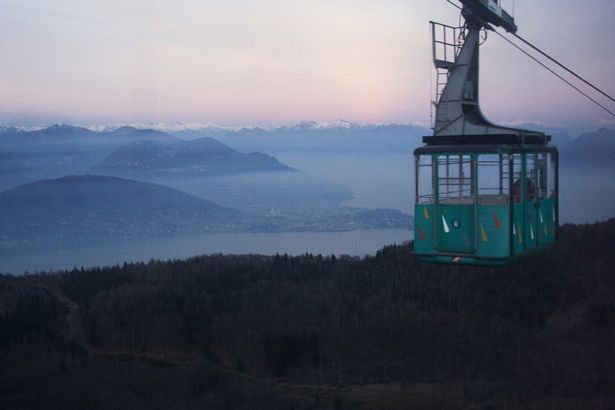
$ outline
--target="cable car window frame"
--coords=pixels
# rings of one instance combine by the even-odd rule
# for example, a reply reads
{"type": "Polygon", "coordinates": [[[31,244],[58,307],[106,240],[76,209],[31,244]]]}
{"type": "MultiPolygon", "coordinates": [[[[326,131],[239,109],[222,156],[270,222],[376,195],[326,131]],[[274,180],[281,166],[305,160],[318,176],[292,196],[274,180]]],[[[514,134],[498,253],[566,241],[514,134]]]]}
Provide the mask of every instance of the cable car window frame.
{"type": "Polygon", "coordinates": [[[502,153],[482,153],[477,155],[476,163],[477,171],[477,183],[479,205],[508,205],[510,202],[510,194],[511,186],[510,181],[509,156],[502,153]]]}
{"type": "Polygon", "coordinates": [[[436,157],[434,165],[435,175],[435,196],[437,204],[474,204],[475,183],[475,161],[472,155],[468,153],[451,154],[449,153],[438,153],[436,157]]]}
{"type": "Polygon", "coordinates": [[[415,175],[415,186],[416,192],[415,194],[416,204],[433,204],[435,195],[434,188],[434,183],[433,160],[432,155],[415,155],[415,162],[416,166],[415,175]]]}
{"type": "Polygon", "coordinates": [[[552,152],[547,152],[547,188],[548,198],[558,198],[558,161],[557,154],[552,152]]]}

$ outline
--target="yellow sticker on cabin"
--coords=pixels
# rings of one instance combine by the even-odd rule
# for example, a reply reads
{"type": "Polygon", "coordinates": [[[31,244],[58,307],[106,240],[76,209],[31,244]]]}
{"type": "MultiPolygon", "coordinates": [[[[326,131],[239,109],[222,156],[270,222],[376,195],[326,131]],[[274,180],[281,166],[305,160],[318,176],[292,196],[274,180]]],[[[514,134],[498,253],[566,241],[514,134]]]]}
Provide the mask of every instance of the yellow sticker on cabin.
{"type": "Polygon", "coordinates": [[[428,221],[430,216],[428,211],[426,207],[423,207],[423,211],[424,217],[428,221]]]}
{"type": "Polygon", "coordinates": [[[487,242],[487,235],[482,223],[481,222],[480,226],[482,238],[483,242],[487,242]]]}

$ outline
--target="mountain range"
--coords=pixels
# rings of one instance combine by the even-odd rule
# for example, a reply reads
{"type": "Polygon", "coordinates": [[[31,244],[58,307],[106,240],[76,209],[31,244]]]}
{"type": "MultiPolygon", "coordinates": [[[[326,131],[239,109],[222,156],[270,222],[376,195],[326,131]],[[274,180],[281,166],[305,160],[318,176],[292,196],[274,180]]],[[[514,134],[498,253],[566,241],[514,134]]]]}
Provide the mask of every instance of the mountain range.
{"type": "Polygon", "coordinates": [[[594,162],[615,164],[615,130],[602,128],[595,132],[585,133],[574,139],[569,143],[565,145],[561,148],[561,153],[564,160],[576,162],[594,162]]]}
{"type": "MultiPolygon", "coordinates": [[[[215,138],[237,149],[244,150],[252,150],[259,149],[274,153],[302,151],[378,154],[410,152],[422,145],[422,136],[432,135],[432,130],[425,126],[393,123],[383,124],[361,124],[344,121],[333,123],[301,122],[296,124],[276,127],[258,127],[226,128],[209,125],[200,128],[188,129],[177,126],[169,128],[169,133],[183,139],[193,139],[207,136],[215,138]]],[[[615,130],[605,129],[583,133],[577,136],[579,132],[558,127],[528,123],[514,125],[520,128],[541,131],[552,136],[552,141],[566,156],[581,160],[614,160],[615,130]]]]}
{"type": "MultiPolygon", "coordinates": [[[[362,124],[341,120],[333,123],[322,123],[311,121],[300,122],[294,125],[226,127],[209,124],[143,124],[95,127],[96,131],[88,128],[63,124],[32,130],[10,126],[0,127],[0,150],[20,152],[38,148],[42,151],[67,144],[73,144],[73,148],[96,144],[109,145],[111,151],[129,143],[141,140],[151,140],[170,142],[180,139],[187,140],[209,137],[231,145],[234,149],[266,151],[275,147],[275,151],[296,149],[363,150],[373,149],[382,150],[392,150],[402,147],[414,147],[422,144],[421,137],[433,133],[427,126],[400,123],[362,124]]],[[[610,147],[610,137],[604,137],[615,132],[610,129],[601,129],[594,132],[585,132],[576,137],[577,132],[558,127],[529,123],[514,126],[542,131],[553,136],[552,141],[562,149],[573,143],[575,149],[583,146],[605,144],[610,147]]]]}
{"type": "Polygon", "coordinates": [[[110,132],[104,132],[94,131],[87,128],[63,124],[57,124],[44,128],[32,130],[25,130],[14,127],[6,127],[0,130],[0,147],[13,147],[12,150],[42,148],[47,149],[66,144],[81,145],[88,146],[94,144],[124,144],[138,140],[146,139],[153,140],[169,141],[175,139],[172,135],[165,132],[151,129],[138,129],[131,126],[126,126],[118,128],[110,132]]]}
{"type": "Polygon", "coordinates": [[[359,124],[344,121],[332,124],[325,124],[313,122],[304,122],[289,126],[271,127],[246,127],[235,129],[226,129],[212,126],[198,129],[171,131],[173,135],[183,139],[191,139],[205,137],[212,137],[240,151],[251,151],[258,150],[270,153],[301,152],[358,153],[372,154],[410,152],[422,143],[422,136],[428,135],[432,132],[426,127],[407,124],[359,124]]]}
{"type": "Polygon", "coordinates": [[[237,174],[249,172],[265,172],[288,171],[293,169],[282,164],[275,158],[259,152],[241,153],[212,138],[205,137],[190,141],[176,140],[167,141],[149,140],[136,141],[119,148],[103,160],[101,164],[96,167],[96,171],[117,174],[150,172],[209,176],[237,174]]]}

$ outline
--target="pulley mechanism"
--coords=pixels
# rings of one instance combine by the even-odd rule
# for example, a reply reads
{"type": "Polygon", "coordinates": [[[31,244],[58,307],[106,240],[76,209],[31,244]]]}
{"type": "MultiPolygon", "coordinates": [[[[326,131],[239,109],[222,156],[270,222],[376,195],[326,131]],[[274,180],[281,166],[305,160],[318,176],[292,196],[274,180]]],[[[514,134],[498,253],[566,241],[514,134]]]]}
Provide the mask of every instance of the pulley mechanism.
{"type": "Polygon", "coordinates": [[[478,28],[485,28],[489,29],[489,24],[504,28],[508,32],[515,34],[517,31],[517,27],[512,16],[502,9],[499,0],[460,0],[463,5],[462,14],[469,28],[477,27],[478,28]]]}

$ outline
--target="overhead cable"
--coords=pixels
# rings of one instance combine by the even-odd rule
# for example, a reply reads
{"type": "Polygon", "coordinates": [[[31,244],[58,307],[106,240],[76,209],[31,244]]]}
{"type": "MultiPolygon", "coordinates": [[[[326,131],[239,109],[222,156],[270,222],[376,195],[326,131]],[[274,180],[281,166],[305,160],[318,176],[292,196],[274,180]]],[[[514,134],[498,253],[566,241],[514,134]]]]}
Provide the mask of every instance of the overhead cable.
{"type": "Polygon", "coordinates": [[[610,110],[590,96],[586,93],[581,90],[569,81],[549,67],[540,61],[535,57],[529,53],[497,31],[494,31],[496,34],[512,45],[537,63],[560,79],[595,104],[610,114],[615,118],[615,112],[610,110]]]}
{"type": "Polygon", "coordinates": [[[461,9],[463,8],[458,5],[454,3],[450,0],[445,0],[449,3],[460,10],[463,10],[461,9]]]}
{"type": "Polygon", "coordinates": [[[558,61],[523,38],[517,34],[512,34],[521,41],[529,46],[533,49],[541,54],[580,80],[609,99],[613,102],[615,102],[615,99],[608,94],[597,87],[574,72],[563,64],[558,61]]]}

